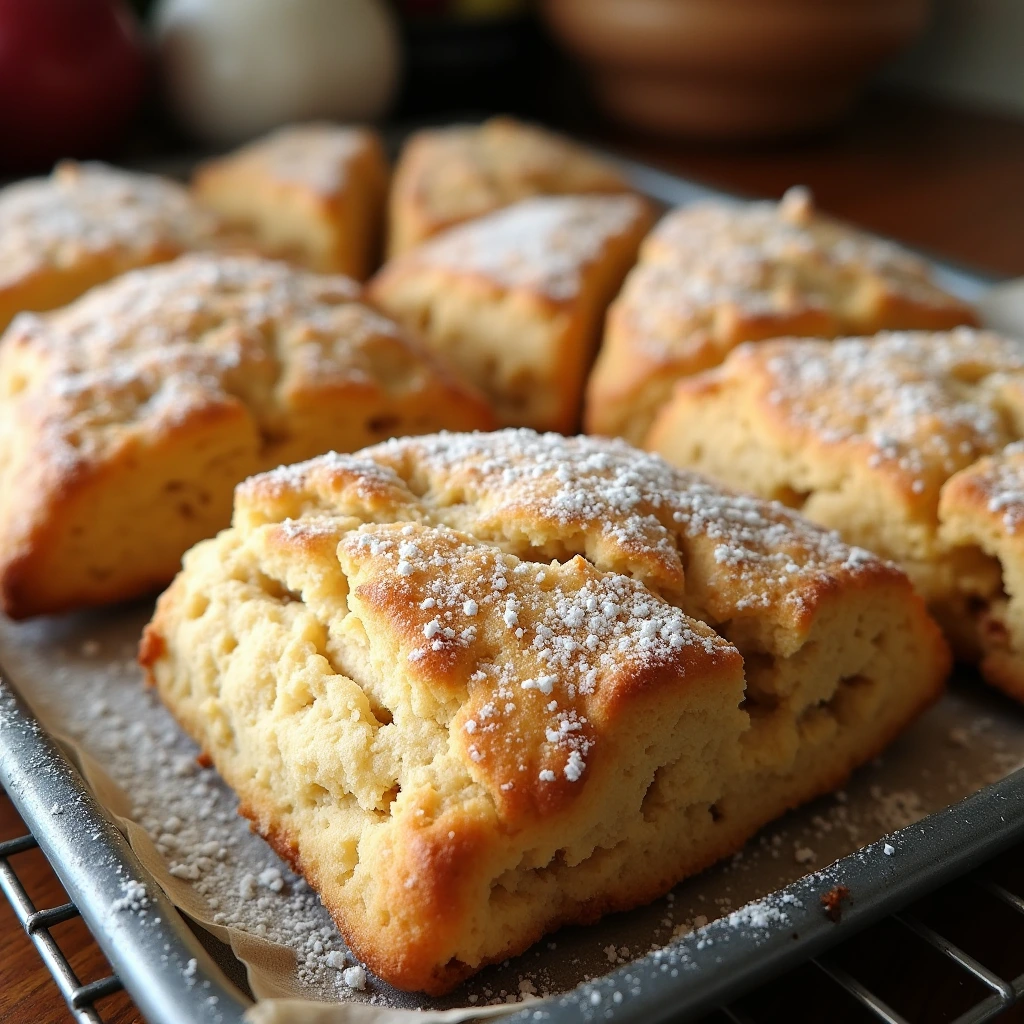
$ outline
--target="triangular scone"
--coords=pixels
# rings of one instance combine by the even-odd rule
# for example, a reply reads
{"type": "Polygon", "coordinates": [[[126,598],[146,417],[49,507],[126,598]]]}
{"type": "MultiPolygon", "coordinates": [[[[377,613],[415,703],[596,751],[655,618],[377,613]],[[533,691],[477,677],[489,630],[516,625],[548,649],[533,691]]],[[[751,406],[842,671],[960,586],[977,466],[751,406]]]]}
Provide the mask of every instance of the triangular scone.
{"type": "Polygon", "coordinates": [[[380,308],[420,336],[429,347],[488,395],[502,424],[571,433],[578,429],[583,386],[596,349],[606,309],[635,258],[637,248],[651,221],[650,208],[640,197],[624,196],[535,197],[449,230],[407,254],[390,260],[372,281],[367,294],[380,308]]]}
{"type": "Polygon", "coordinates": [[[640,259],[609,311],[601,350],[587,389],[585,425],[588,432],[623,436],[639,445],[659,408],[669,397],[674,381],[717,365],[740,343],[794,335],[828,338],[844,335],[868,335],[884,329],[944,329],[977,323],[973,309],[934,285],[927,263],[892,244],[865,235],[816,214],[806,189],[791,189],[780,203],[702,202],[673,211],[664,218],[641,246],[640,259]]]}
{"type": "Polygon", "coordinates": [[[408,139],[397,165],[389,202],[388,255],[394,256],[411,248],[444,229],[531,196],[594,193],[615,193],[632,191],[628,183],[611,165],[564,137],[508,117],[495,117],[478,126],[461,125],[421,130],[408,139]]]}
{"type": "Polygon", "coordinates": [[[44,316],[22,315],[0,344],[0,603],[9,616],[20,617],[125,599],[154,589],[172,579],[185,549],[229,523],[234,485],[251,473],[330,450],[351,450],[397,434],[490,426],[491,416],[483,401],[456,383],[390,321],[358,303],[359,287],[348,278],[315,275],[258,258],[197,255],[129,274],[92,291],[67,308],[44,316]]]}
{"type": "Polygon", "coordinates": [[[209,247],[220,231],[214,217],[193,203],[187,191],[175,182],[152,175],[129,172],[98,163],[63,162],[49,177],[25,180],[0,189],[0,331],[22,310],[42,311],[65,305],[93,286],[133,268],[172,259],[189,249],[209,247]]]}
{"type": "Polygon", "coordinates": [[[191,550],[145,633],[140,657],[163,699],[238,793],[244,813],[318,891],[352,947],[382,978],[399,987],[441,994],[484,965],[520,952],[551,929],[650,901],[687,875],[736,850],[757,828],[786,809],[840,784],[855,766],[878,752],[937,694],[949,662],[941,637],[904,574],[773,504],[732,494],[620,442],[521,431],[400,439],[348,456],[332,455],[253,478],[237,490],[233,528],[191,550]]]}
{"type": "Polygon", "coordinates": [[[192,182],[197,199],[223,217],[228,224],[252,234],[265,254],[286,258],[319,272],[347,274],[362,281],[370,274],[378,261],[382,242],[389,169],[379,136],[370,129],[321,124],[285,127],[224,157],[201,165],[192,182]]]}
{"type": "MultiPolygon", "coordinates": [[[[939,508],[941,541],[955,549],[983,555],[998,562],[999,572],[975,581],[974,592],[968,597],[965,609],[974,628],[972,638],[982,674],[991,683],[1024,703],[1024,442],[1015,442],[996,454],[983,459],[953,476],[942,490],[939,508]]],[[[1024,428],[1024,408],[1019,406],[1020,426],[1024,428]]]]}
{"type": "MultiPolygon", "coordinates": [[[[1017,570],[1011,556],[1000,571],[1002,545],[1014,546],[1012,533],[996,542],[996,520],[980,516],[975,495],[992,468],[971,470],[977,460],[1024,436],[1024,345],[995,335],[964,328],[948,333],[883,334],[872,338],[835,341],[779,340],[738,348],[721,367],[679,383],[648,436],[647,446],[675,464],[701,471],[732,486],[785,502],[813,520],[841,532],[845,538],[899,562],[913,578],[963,657],[973,660],[989,649],[991,637],[976,634],[980,618],[999,619],[1004,610],[988,610],[1017,570]],[[956,526],[943,524],[947,515],[956,515],[956,526]]],[[[1006,473],[1020,463],[1008,459],[1006,473]]]]}

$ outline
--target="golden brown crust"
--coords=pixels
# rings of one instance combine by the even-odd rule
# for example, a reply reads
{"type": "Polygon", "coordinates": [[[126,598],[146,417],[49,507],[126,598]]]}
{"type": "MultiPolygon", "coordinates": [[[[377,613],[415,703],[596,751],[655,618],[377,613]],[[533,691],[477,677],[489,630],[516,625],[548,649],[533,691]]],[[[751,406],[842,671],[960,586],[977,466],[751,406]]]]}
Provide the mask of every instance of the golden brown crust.
{"type": "Polygon", "coordinates": [[[343,273],[363,281],[374,269],[380,252],[389,170],[379,135],[371,130],[320,123],[285,127],[222,158],[201,165],[191,182],[195,197],[232,225],[249,233],[267,255],[286,258],[322,273],[343,273]]]}
{"type": "Polygon", "coordinates": [[[940,637],[903,574],[772,505],[726,492],[619,442],[505,431],[493,434],[447,434],[393,441],[350,456],[333,455],[258,476],[238,487],[233,528],[193,549],[146,631],[140,658],[164,699],[239,794],[244,811],[319,892],[354,948],[386,981],[439,994],[479,968],[523,949],[553,927],[636,905],[734,849],[770,817],[838,782],[936,696],[949,662],[940,637]]]}
{"type": "Polygon", "coordinates": [[[229,522],[233,485],[255,471],[333,448],[351,449],[398,432],[422,432],[444,424],[473,426],[491,423],[484,404],[453,381],[390,322],[357,302],[358,287],[347,278],[314,276],[250,257],[194,256],[125,276],[54,314],[19,319],[0,347],[0,598],[7,613],[19,617],[124,599],[159,587],[174,575],[182,552],[229,522]]]}
{"type": "Polygon", "coordinates": [[[1017,442],[1024,430],[1024,356],[1017,342],[966,328],[944,334],[908,333],[838,341],[780,340],[736,349],[720,368],[679,383],[648,436],[646,446],[679,465],[702,471],[730,485],[787,502],[815,521],[840,531],[845,538],[903,564],[949,633],[962,659],[979,662],[987,679],[1022,694],[1024,625],[1012,595],[1018,593],[1017,568],[1024,551],[1015,532],[1023,466],[1017,442]]]}
{"type": "Polygon", "coordinates": [[[530,196],[629,192],[630,186],[612,167],[563,137],[507,117],[495,117],[478,126],[456,126],[418,131],[407,141],[396,169],[389,204],[388,257],[403,253],[450,226],[487,214],[530,196]]]}
{"type": "Polygon", "coordinates": [[[14,183],[0,191],[0,332],[22,310],[47,310],[66,304],[90,288],[130,269],[172,259],[187,250],[211,246],[220,232],[217,220],[194,205],[181,185],[159,177],[120,170],[97,163],[78,164],[68,161],[59,164],[51,176],[14,183]]]}
{"type": "Polygon", "coordinates": [[[419,336],[438,356],[457,368],[490,399],[502,424],[571,433],[578,428],[583,385],[597,346],[605,310],[616,293],[652,220],[649,205],[636,196],[550,196],[530,198],[444,232],[421,246],[388,262],[371,283],[367,294],[375,304],[419,336]]]}
{"type": "Polygon", "coordinates": [[[641,246],[640,259],[611,308],[599,358],[588,386],[585,422],[588,432],[623,436],[639,444],[677,380],[716,366],[740,343],[787,336],[829,337],[873,333],[885,329],[945,329],[977,322],[973,309],[933,285],[927,264],[893,245],[869,237],[816,214],[807,191],[794,188],[778,203],[699,203],[672,211],[641,246]]]}

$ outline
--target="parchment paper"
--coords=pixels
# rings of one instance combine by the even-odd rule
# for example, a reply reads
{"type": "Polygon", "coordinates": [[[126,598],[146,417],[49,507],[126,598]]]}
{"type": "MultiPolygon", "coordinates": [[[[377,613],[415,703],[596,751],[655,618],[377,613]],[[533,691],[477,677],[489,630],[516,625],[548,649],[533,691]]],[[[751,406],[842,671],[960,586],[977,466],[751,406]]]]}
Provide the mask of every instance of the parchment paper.
{"type": "MultiPolygon", "coordinates": [[[[858,772],[846,790],[811,804],[766,828],[732,859],[684,883],[662,900],[587,928],[564,929],[516,959],[484,971],[447,998],[436,1000],[400,992],[368,974],[363,988],[358,967],[317,897],[235,813],[236,800],[212,769],[196,764],[197,752],[153,694],[145,689],[135,661],[136,644],[152,606],[142,605],[14,625],[0,616],[0,662],[48,728],[62,739],[103,804],[118,821],[142,860],[179,909],[233,952],[243,965],[256,1003],[247,1016],[255,1024],[401,1024],[417,1009],[416,1021],[442,1024],[515,1009],[524,1000],[565,991],[668,943],[699,945],[703,925],[973,792],[1024,764],[1024,710],[966,673],[954,679],[947,694],[877,761],[858,772]]],[[[980,304],[991,325],[1024,338],[1024,282],[993,290],[980,304]]]]}

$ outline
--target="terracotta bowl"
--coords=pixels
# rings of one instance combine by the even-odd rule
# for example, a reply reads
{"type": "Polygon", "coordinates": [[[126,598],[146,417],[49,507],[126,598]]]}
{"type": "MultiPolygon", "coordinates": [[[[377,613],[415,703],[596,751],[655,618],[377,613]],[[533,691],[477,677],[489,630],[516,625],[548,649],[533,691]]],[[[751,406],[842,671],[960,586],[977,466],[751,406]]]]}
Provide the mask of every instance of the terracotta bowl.
{"type": "Polygon", "coordinates": [[[588,67],[599,102],[618,120],[662,134],[728,139],[766,138],[803,132],[834,121],[852,103],[869,72],[908,43],[925,27],[929,0],[542,0],[545,17],[558,39],[588,67]]]}

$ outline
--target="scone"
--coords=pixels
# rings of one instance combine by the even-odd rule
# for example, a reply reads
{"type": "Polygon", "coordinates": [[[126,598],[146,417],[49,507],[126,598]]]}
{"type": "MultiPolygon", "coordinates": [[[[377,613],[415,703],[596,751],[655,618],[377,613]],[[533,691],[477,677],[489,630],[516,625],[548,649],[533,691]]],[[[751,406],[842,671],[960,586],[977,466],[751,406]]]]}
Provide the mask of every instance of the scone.
{"type": "Polygon", "coordinates": [[[641,246],[640,259],[610,310],[601,350],[587,389],[585,421],[587,432],[622,436],[639,444],[676,380],[719,364],[741,342],[796,335],[824,338],[875,333],[884,329],[945,329],[977,322],[972,308],[933,285],[927,264],[893,245],[861,234],[816,214],[805,189],[791,189],[780,203],[703,202],[680,208],[667,215],[641,246]]]}
{"type": "Polygon", "coordinates": [[[169,260],[188,250],[209,246],[220,232],[215,217],[195,206],[184,187],[161,177],[124,171],[98,163],[63,162],[47,177],[18,182],[0,190],[0,332],[20,310],[48,310],[68,303],[93,286],[133,268],[169,260]]]}
{"type": "Polygon", "coordinates": [[[651,221],[650,207],[638,196],[600,196],[534,197],[451,229],[410,252],[387,262],[367,290],[371,301],[423,339],[429,347],[481,389],[492,402],[501,424],[573,432],[578,428],[584,382],[594,355],[606,309],[635,259],[636,250],[651,221]]]}
{"type": "Polygon", "coordinates": [[[252,257],[195,255],[125,275],[52,314],[19,316],[0,346],[0,603],[9,616],[21,617],[126,599],[169,582],[189,545],[229,524],[234,485],[251,473],[333,449],[352,450],[396,434],[429,432],[439,427],[486,428],[492,419],[484,403],[453,380],[391,322],[357,302],[359,288],[350,278],[315,275],[252,257]]]}
{"type": "Polygon", "coordinates": [[[142,638],[141,660],[165,702],[220,770],[258,830],[315,886],[354,950],[380,977],[401,988],[441,994],[484,965],[520,952],[551,929],[647,902],[739,846],[769,818],[840,783],[856,765],[875,754],[936,695],[949,663],[943,640],[903,573],[775,505],[733,494],[618,441],[509,430],[490,434],[449,434],[394,441],[351,455],[332,455],[249,479],[237,490],[233,527],[192,550],[142,638]]]}
{"type": "Polygon", "coordinates": [[[966,611],[973,628],[974,651],[984,678],[1011,696],[1024,702],[1024,443],[1015,442],[996,454],[983,459],[953,476],[942,490],[939,508],[941,540],[956,550],[967,550],[997,561],[999,572],[990,574],[987,587],[975,587],[967,601],[966,611]]]}
{"type": "MultiPolygon", "coordinates": [[[[995,335],[964,328],[948,333],[884,334],[870,339],[844,339],[834,342],[789,339],[744,346],[734,351],[720,368],[681,382],[651,430],[645,445],[677,465],[699,470],[727,484],[785,502],[820,524],[840,531],[845,538],[895,560],[909,573],[966,659],[980,658],[991,642],[984,620],[1002,616],[990,608],[1002,587],[1012,584],[1015,561],[1008,555],[1001,575],[1002,545],[1013,545],[1012,533],[997,543],[993,532],[998,516],[981,516],[977,496],[992,467],[975,462],[1024,436],[1024,345],[995,335]]],[[[1008,474],[1019,464],[1014,459],[999,463],[1008,474]]]]}
{"type": "Polygon", "coordinates": [[[421,130],[408,139],[397,164],[389,202],[388,256],[404,252],[444,229],[531,196],[594,193],[616,193],[632,191],[623,177],[610,165],[564,137],[508,117],[495,117],[479,125],[461,125],[421,130]]]}
{"type": "Polygon", "coordinates": [[[227,156],[201,165],[193,179],[193,191],[198,200],[221,216],[229,224],[253,235],[265,253],[285,258],[322,273],[343,273],[363,281],[372,272],[378,259],[382,242],[389,169],[378,134],[370,129],[319,124],[285,127],[227,156]]]}

